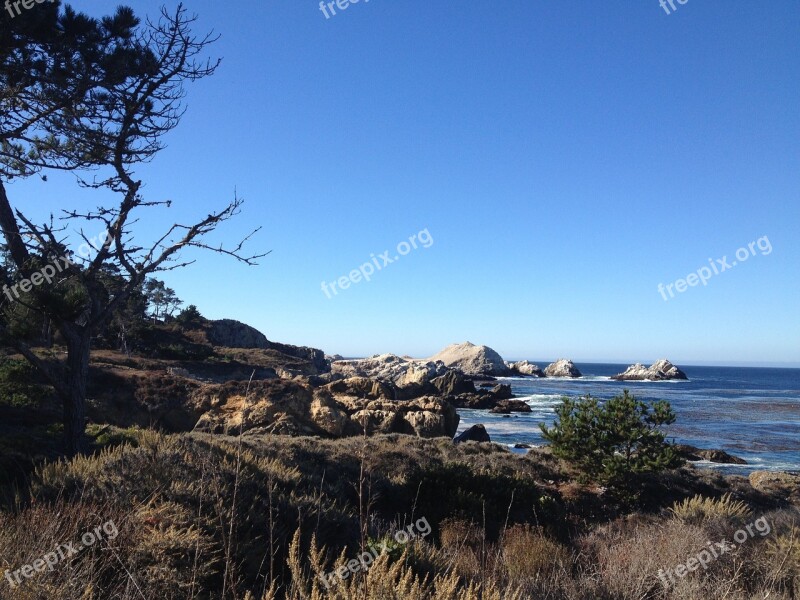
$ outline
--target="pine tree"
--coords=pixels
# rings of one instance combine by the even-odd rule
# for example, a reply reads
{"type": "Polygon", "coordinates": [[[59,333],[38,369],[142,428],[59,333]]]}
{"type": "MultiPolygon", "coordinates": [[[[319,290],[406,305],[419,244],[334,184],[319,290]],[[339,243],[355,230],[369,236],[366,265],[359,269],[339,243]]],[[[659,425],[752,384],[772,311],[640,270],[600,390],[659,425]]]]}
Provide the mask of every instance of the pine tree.
{"type": "Polygon", "coordinates": [[[648,472],[657,472],[680,465],[680,461],[671,445],[665,441],[665,435],[660,427],[674,423],[676,418],[668,402],[660,401],[650,404],[640,400],[625,390],[622,394],[602,403],[588,395],[580,400],[565,398],[556,410],[557,417],[552,429],[540,424],[544,437],[551,445],[554,454],[577,467],[588,478],[616,488],[630,487],[637,475],[648,472]]]}

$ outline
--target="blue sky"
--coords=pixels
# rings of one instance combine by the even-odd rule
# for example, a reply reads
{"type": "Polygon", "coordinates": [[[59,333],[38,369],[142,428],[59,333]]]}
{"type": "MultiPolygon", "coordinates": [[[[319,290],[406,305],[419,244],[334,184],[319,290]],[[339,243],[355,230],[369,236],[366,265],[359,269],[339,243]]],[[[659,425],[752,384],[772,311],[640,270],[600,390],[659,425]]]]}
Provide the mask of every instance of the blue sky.
{"type": "MultiPolygon", "coordinates": [[[[666,357],[679,364],[800,364],[799,268],[800,182],[800,4],[787,0],[764,2],[690,0],[667,15],[656,0],[528,2],[362,1],[327,20],[313,0],[263,0],[228,3],[189,0],[184,4],[199,15],[198,31],[213,29],[223,37],[209,52],[224,59],[217,76],[189,86],[187,115],[154,162],[137,170],[149,199],[173,199],[173,209],[141,212],[138,234],[145,242],[175,220],[189,221],[230,200],[235,188],[246,201],[242,215],[213,236],[215,241],[233,241],[255,225],[264,226],[251,247],[273,252],[252,269],[212,254],[198,254],[195,266],[163,276],[181,297],[210,318],[236,318],[259,328],[271,339],[353,356],[386,352],[427,356],[449,343],[467,340],[490,345],[507,358],[643,361],[666,357]],[[730,264],[737,249],[767,235],[773,252],[754,256],[665,302],[658,290],[726,255],[730,264]],[[425,229],[433,240],[329,299],[321,288],[377,256],[425,229]]],[[[10,185],[11,200],[39,219],[64,206],[93,206],[108,199],[102,193],[79,190],[69,176],[51,175],[47,184],[35,179],[10,185]]],[[[155,14],[160,3],[143,0],[135,3],[137,12],[155,14]]],[[[85,2],[75,6],[98,16],[105,3],[85,2]]]]}

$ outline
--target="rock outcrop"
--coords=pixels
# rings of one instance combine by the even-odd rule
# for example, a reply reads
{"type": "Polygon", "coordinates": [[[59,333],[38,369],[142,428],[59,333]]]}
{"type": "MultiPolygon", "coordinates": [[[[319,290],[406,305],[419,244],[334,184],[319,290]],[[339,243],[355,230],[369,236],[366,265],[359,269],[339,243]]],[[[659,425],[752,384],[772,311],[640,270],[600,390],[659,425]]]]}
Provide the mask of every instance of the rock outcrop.
{"type": "Polygon", "coordinates": [[[613,376],[610,378],[614,380],[625,381],[631,380],[638,381],[687,380],[687,377],[684,372],[665,359],[657,360],[652,366],[648,367],[640,363],[634,364],[627,368],[625,372],[613,376]]]}
{"type": "Polygon", "coordinates": [[[506,364],[513,374],[527,376],[540,377],[544,377],[546,376],[544,372],[540,367],[525,360],[521,361],[515,362],[507,362],[506,364]]]}
{"type": "Polygon", "coordinates": [[[324,386],[328,391],[335,395],[341,395],[367,399],[394,399],[395,393],[393,388],[387,383],[377,380],[364,377],[352,377],[350,378],[338,380],[324,386]]]}
{"type": "Polygon", "coordinates": [[[195,426],[195,431],[232,435],[278,434],[283,435],[317,435],[327,437],[344,437],[364,434],[401,433],[426,437],[454,437],[460,419],[454,407],[440,398],[424,397],[409,401],[396,401],[380,397],[385,393],[381,383],[362,379],[349,379],[316,389],[301,383],[285,380],[273,380],[257,382],[246,396],[246,382],[235,382],[221,386],[208,386],[196,394],[195,405],[205,410],[195,426]],[[349,395],[352,391],[362,395],[366,390],[374,399],[349,395]]]}
{"type": "Polygon", "coordinates": [[[559,359],[545,368],[544,372],[547,377],[560,377],[577,378],[582,376],[581,372],[580,372],[571,360],[563,359],[559,359]]]}
{"type": "Polygon", "coordinates": [[[346,378],[359,377],[374,379],[391,385],[396,391],[396,399],[411,399],[427,395],[434,395],[440,393],[432,381],[437,378],[446,375],[450,370],[442,363],[419,361],[390,354],[374,356],[364,359],[336,361],[331,364],[332,373],[346,378]]]}
{"type": "Polygon", "coordinates": [[[483,424],[477,424],[472,426],[454,438],[453,442],[457,444],[459,443],[471,441],[476,442],[491,442],[490,437],[483,424]]]}
{"type": "Polygon", "coordinates": [[[511,371],[498,353],[489,347],[476,345],[468,342],[448,346],[428,360],[434,362],[441,362],[448,367],[455,368],[468,375],[481,376],[479,375],[502,376],[510,375],[511,371]]]}
{"type": "Polygon", "coordinates": [[[528,404],[521,400],[502,400],[497,403],[497,405],[490,410],[491,413],[498,414],[509,414],[513,412],[526,413],[532,412],[531,408],[528,404]]]}
{"type": "Polygon", "coordinates": [[[509,400],[514,397],[514,395],[511,386],[507,384],[498,384],[491,389],[491,392],[497,400],[509,400]]]}
{"type": "Polygon", "coordinates": [[[209,321],[209,326],[207,330],[207,336],[208,340],[212,345],[233,348],[243,348],[250,349],[254,348],[265,349],[269,347],[269,342],[266,336],[255,328],[235,320],[229,319],[209,321]]]}
{"type": "Polygon", "coordinates": [[[404,433],[426,438],[441,437],[452,437],[457,430],[460,418],[454,407],[440,398],[424,397],[408,401],[395,401],[379,400],[365,401],[360,399],[337,397],[336,402],[343,406],[352,423],[356,425],[356,435],[365,431],[369,435],[380,433],[404,433]]]}
{"type": "Polygon", "coordinates": [[[287,356],[307,361],[315,374],[330,372],[330,364],[322,350],[308,347],[285,344],[269,341],[265,335],[258,330],[248,325],[232,319],[209,321],[206,330],[206,337],[209,343],[214,346],[232,348],[273,350],[287,356]]]}
{"type": "Polygon", "coordinates": [[[433,385],[441,394],[446,396],[450,395],[469,394],[473,394],[477,392],[473,381],[465,377],[461,372],[455,370],[451,370],[443,375],[430,380],[433,385]]]}
{"type": "Polygon", "coordinates": [[[744,465],[749,464],[744,459],[734,456],[722,450],[702,449],[690,445],[676,444],[673,447],[679,455],[686,460],[695,461],[706,460],[713,463],[730,464],[737,464],[744,465]]]}

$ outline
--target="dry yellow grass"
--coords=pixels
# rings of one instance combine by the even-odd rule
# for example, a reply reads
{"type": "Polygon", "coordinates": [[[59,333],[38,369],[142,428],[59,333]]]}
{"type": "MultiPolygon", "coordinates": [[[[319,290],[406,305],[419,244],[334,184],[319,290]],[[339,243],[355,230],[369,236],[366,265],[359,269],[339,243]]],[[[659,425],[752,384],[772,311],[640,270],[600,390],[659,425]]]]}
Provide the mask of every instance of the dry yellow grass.
{"type": "MultiPolygon", "coordinates": [[[[26,582],[12,592],[0,578],[0,599],[124,600],[277,600],[366,599],[487,600],[511,598],[553,600],[789,600],[797,597],[797,534],[800,517],[795,509],[767,514],[775,534],[751,539],[735,554],[727,555],[667,589],[658,581],[657,570],[683,563],[711,540],[723,541],[746,511],[729,497],[719,501],[692,499],[685,503],[687,518],[642,515],[580,522],[561,512],[566,504],[552,485],[545,490],[543,481],[563,478],[550,461],[519,457],[490,446],[457,447],[445,440],[421,440],[405,436],[352,440],[291,439],[271,436],[238,440],[199,435],[164,436],[145,430],[113,431],[109,438],[128,442],[93,455],[44,465],[14,511],[0,514],[0,571],[18,568],[111,518],[119,526],[120,536],[26,582]],[[428,517],[432,535],[382,557],[364,574],[357,575],[328,592],[316,576],[358,555],[362,526],[376,539],[413,518],[428,517]],[[369,494],[370,514],[360,514],[359,489],[369,494]]],[[[577,511],[584,493],[571,496],[568,506],[577,511]]],[[[586,510],[597,509],[597,497],[586,510]]]]}

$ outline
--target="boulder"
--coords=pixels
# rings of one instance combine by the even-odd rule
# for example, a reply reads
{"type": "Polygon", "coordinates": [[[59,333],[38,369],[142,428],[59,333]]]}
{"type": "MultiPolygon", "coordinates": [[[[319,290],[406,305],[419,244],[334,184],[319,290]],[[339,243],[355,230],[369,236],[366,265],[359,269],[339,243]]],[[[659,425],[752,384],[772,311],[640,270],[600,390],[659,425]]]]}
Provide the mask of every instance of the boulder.
{"type": "Polygon", "coordinates": [[[545,377],[545,373],[540,367],[525,360],[522,361],[506,363],[508,367],[514,374],[527,376],[540,377],[545,377]]]}
{"type": "Polygon", "coordinates": [[[528,404],[521,400],[502,400],[497,403],[497,405],[489,411],[495,414],[509,414],[513,412],[528,413],[532,412],[531,408],[528,404]]]}
{"type": "Polygon", "coordinates": [[[634,364],[627,368],[625,372],[612,376],[612,380],[626,381],[630,380],[639,381],[686,380],[687,378],[684,372],[665,359],[660,359],[648,367],[640,363],[634,364]]]}
{"type": "Polygon", "coordinates": [[[493,408],[497,405],[498,399],[489,391],[483,389],[474,394],[460,394],[456,396],[447,396],[446,399],[449,403],[458,408],[485,410],[493,408]]]}
{"type": "Polygon", "coordinates": [[[400,409],[403,413],[405,419],[409,422],[416,433],[421,437],[440,437],[444,436],[451,438],[455,435],[461,418],[453,406],[440,398],[432,397],[424,397],[405,403],[401,403],[400,409]],[[436,430],[431,429],[430,415],[436,415],[436,430]]]}
{"type": "Polygon", "coordinates": [[[477,424],[472,426],[457,436],[453,440],[456,444],[469,441],[476,442],[492,442],[483,424],[477,424]]]}
{"type": "Polygon", "coordinates": [[[246,392],[247,382],[233,382],[221,385],[205,386],[193,394],[192,402],[205,411],[195,424],[194,431],[234,435],[258,428],[269,428],[282,419],[286,424],[291,419],[296,425],[293,430],[310,435],[316,435],[324,433],[310,418],[310,410],[314,394],[310,387],[293,381],[276,379],[254,382],[249,394],[246,392]]]}
{"type": "Polygon", "coordinates": [[[744,465],[749,464],[743,459],[732,455],[722,450],[702,449],[689,445],[677,444],[672,446],[678,455],[686,460],[692,461],[707,460],[712,463],[729,464],[737,464],[744,465]]]}
{"type": "Polygon", "coordinates": [[[316,426],[331,436],[337,438],[345,436],[348,432],[348,426],[350,422],[350,418],[345,410],[334,399],[331,394],[323,390],[316,390],[310,409],[310,417],[316,426]]]}
{"type": "Polygon", "coordinates": [[[389,410],[371,409],[373,410],[364,409],[356,412],[349,418],[368,435],[372,435],[384,433],[396,433],[401,432],[400,420],[400,416],[397,411],[389,410]]]}
{"type": "Polygon", "coordinates": [[[564,359],[559,359],[545,368],[544,372],[547,377],[560,377],[577,378],[583,376],[571,360],[564,359]]]}
{"type": "Polygon", "coordinates": [[[504,376],[512,373],[500,355],[490,347],[476,345],[469,342],[448,346],[428,360],[434,362],[440,361],[448,367],[457,369],[468,375],[483,375],[504,376]]]}
{"type": "Polygon", "coordinates": [[[498,401],[504,400],[508,400],[514,397],[514,395],[511,386],[507,384],[498,384],[491,389],[491,392],[498,401]]]}

